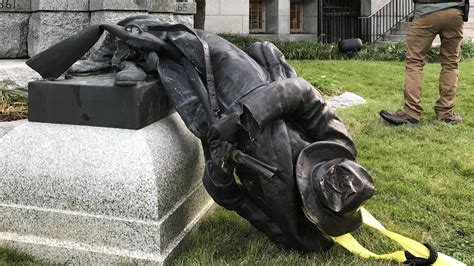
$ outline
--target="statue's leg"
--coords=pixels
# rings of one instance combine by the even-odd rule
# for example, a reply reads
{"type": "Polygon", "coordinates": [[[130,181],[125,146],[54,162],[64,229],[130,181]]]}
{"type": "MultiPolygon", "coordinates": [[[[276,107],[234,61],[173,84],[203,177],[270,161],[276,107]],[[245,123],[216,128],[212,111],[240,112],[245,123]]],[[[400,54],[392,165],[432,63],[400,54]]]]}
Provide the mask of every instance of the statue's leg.
{"type": "Polygon", "coordinates": [[[284,56],[281,52],[273,43],[267,42],[257,42],[250,46],[247,52],[252,58],[270,73],[271,79],[272,81],[276,81],[284,79],[293,78],[297,78],[296,71],[287,62],[284,56]]]}
{"type": "Polygon", "coordinates": [[[118,40],[114,37],[107,32],[105,39],[99,49],[93,52],[87,56],[85,60],[80,60],[73,64],[67,72],[74,75],[89,75],[106,72],[111,70],[112,64],[112,59],[117,49],[118,40]]]}

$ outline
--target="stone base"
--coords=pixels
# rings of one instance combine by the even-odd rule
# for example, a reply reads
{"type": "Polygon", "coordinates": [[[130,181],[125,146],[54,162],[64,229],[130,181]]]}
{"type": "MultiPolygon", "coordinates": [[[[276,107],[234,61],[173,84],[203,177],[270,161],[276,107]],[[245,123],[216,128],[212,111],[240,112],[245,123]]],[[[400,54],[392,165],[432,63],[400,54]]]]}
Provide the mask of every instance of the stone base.
{"type": "Polygon", "coordinates": [[[0,12],[0,25],[2,25],[2,29],[0,32],[0,58],[23,58],[27,57],[27,44],[28,26],[28,22],[30,17],[30,13],[26,13],[0,12]]]}
{"type": "Polygon", "coordinates": [[[179,116],[175,114],[140,130],[132,130],[25,122],[11,126],[0,139],[0,237],[0,245],[14,248],[28,253],[49,263],[88,264],[129,263],[163,263],[170,259],[185,238],[199,222],[201,217],[214,205],[201,184],[204,163],[200,143],[185,127],[179,116]]]}
{"type": "Polygon", "coordinates": [[[12,89],[16,89],[20,88],[25,89],[27,88],[29,82],[41,79],[40,75],[28,66],[26,65],[25,60],[19,59],[5,59],[0,61],[0,81],[3,81],[7,83],[7,88],[12,89]]]}
{"type": "Polygon", "coordinates": [[[55,44],[77,33],[83,29],[89,26],[90,14],[89,12],[66,12],[41,11],[32,13],[29,23],[28,42],[28,55],[31,57],[37,54],[55,44]]]}
{"type": "Polygon", "coordinates": [[[42,80],[29,83],[28,88],[29,95],[28,100],[28,120],[34,122],[40,122],[107,127],[130,129],[140,129],[165,117],[174,112],[157,77],[149,76],[147,80],[132,86],[123,87],[115,86],[115,73],[73,77],[69,79],[60,79],[52,81],[42,80]]]}

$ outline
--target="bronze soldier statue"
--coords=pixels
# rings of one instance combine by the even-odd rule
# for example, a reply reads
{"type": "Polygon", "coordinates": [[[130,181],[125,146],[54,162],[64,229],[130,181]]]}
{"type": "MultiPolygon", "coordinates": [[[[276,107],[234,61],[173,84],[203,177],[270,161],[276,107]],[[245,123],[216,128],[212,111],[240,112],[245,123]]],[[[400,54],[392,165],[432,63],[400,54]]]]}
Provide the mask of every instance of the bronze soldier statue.
{"type": "Polygon", "coordinates": [[[54,79],[58,77],[87,52],[105,30],[108,34],[101,48],[70,68],[69,73],[73,75],[117,70],[116,85],[128,86],[144,80],[147,74],[158,75],[169,99],[191,132],[201,140],[206,159],[205,172],[203,178],[204,186],[215,201],[226,209],[235,211],[276,243],[299,251],[328,250],[334,244],[330,236],[339,236],[353,231],[361,225],[362,221],[359,209],[362,203],[374,194],[372,179],[365,169],[356,162],[356,149],[349,134],[341,121],[326,104],[322,95],[309,83],[298,76],[279,50],[270,42],[256,42],[245,52],[217,35],[205,31],[189,29],[182,25],[173,25],[150,16],[139,16],[126,19],[115,25],[101,25],[93,26],[53,47],[29,60],[28,64],[45,78],[54,79]]]}

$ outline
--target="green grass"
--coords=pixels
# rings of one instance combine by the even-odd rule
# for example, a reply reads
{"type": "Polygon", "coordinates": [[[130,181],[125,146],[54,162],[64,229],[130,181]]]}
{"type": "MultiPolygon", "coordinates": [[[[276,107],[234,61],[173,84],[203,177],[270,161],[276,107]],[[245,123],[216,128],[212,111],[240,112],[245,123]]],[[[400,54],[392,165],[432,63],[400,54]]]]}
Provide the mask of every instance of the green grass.
{"type": "MultiPolygon", "coordinates": [[[[375,196],[366,203],[367,209],[389,229],[422,242],[432,243],[439,251],[469,264],[474,264],[474,219],[473,215],[474,167],[474,91],[471,86],[474,82],[474,60],[466,60],[461,65],[461,74],[459,83],[457,112],[465,117],[465,122],[456,126],[447,125],[436,120],[433,109],[438,93],[437,83],[440,67],[436,64],[426,65],[423,105],[425,110],[420,127],[390,127],[378,117],[378,110],[383,109],[394,110],[402,106],[402,93],[404,64],[397,62],[342,61],[291,61],[300,75],[317,83],[336,85],[338,91],[351,91],[365,98],[369,104],[336,111],[351,133],[359,151],[358,160],[372,174],[377,190],[375,196]]],[[[300,253],[286,250],[273,244],[246,221],[230,211],[218,208],[215,213],[206,218],[182,255],[175,260],[175,265],[231,265],[246,264],[279,265],[360,265],[388,264],[377,261],[360,259],[337,246],[326,253],[300,253]]],[[[370,248],[380,252],[395,250],[398,246],[365,228],[361,228],[355,233],[360,241],[370,248]]],[[[30,262],[30,258],[0,250],[0,264],[12,262],[30,262]]]]}
{"type": "Polygon", "coordinates": [[[3,248],[0,248],[0,265],[39,265],[39,263],[35,262],[33,258],[31,256],[11,250],[3,248]]]}
{"type": "MultiPolygon", "coordinates": [[[[380,119],[377,112],[382,109],[395,110],[402,106],[403,77],[404,63],[394,62],[341,61],[295,61],[291,62],[301,76],[309,80],[320,80],[322,75],[338,86],[338,90],[356,92],[368,101],[367,105],[338,110],[337,112],[351,133],[358,148],[358,161],[367,168],[373,177],[377,190],[375,196],[366,203],[367,209],[389,229],[422,242],[432,243],[440,251],[468,264],[474,264],[474,218],[473,213],[474,167],[474,91],[471,86],[474,82],[474,61],[468,60],[462,63],[458,92],[457,112],[465,117],[465,121],[456,127],[436,121],[433,105],[438,96],[437,80],[440,68],[438,64],[426,65],[423,104],[425,110],[420,127],[389,126],[380,119]]],[[[303,254],[283,249],[273,244],[244,220],[234,213],[219,208],[214,214],[206,219],[187,250],[174,262],[178,265],[199,264],[218,264],[310,265],[385,264],[374,260],[362,260],[336,246],[325,254],[315,253],[303,254]]],[[[357,230],[358,238],[369,247],[381,252],[395,250],[397,245],[365,228],[357,230]]]]}

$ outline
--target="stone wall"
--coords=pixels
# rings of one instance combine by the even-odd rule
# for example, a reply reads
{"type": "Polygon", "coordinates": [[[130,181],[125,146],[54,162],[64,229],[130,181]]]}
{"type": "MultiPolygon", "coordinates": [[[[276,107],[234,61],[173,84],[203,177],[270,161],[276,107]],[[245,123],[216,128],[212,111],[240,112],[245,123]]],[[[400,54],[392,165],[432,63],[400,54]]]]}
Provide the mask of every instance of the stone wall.
{"type": "Polygon", "coordinates": [[[220,33],[249,34],[249,0],[206,0],[206,16],[205,29],[213,32],[220,33]]]}
{"type": "Polygon", "coordinates": [[[0,0],[0,22],[2,26],[0,33],[0,59],[9,58],[25,58],[34,56],[45,49],[91,25],[101,23],[115,23],[128,16],[148,14],[158,15],[166,21],[183,23],[193,28],[193,15],[196,11],[196,3],[192,0],[177,1],[173,0],[0,0]]]}
{"type": "Polygon", "coordinates": [[[361,16],[369,16],[375,13],[376,12],[385,5],[391,1],[389,0],[361,0],[361,16]]]}
{"type": "MultiPolygon", "coordinates": [[[[249,34],[249,25],[249,0],[208,0],[206,3],[206,16],[205,29],[213,32],[220,33],[249,34]]],[[[267,35],[281,39],[286,39],[291,38],[290,31],[290,0],[264,0],[265,7],[264,22],[264,33],[259,33],[259,38],[267,35]]],[[[318,28],[318,0],[303,0],[303,18],[302,16],[303,25],[303,35],[312,35],[317,34],[318,28]]],[[[302,34],[291,34],[293,36],[302,34]]]]}

